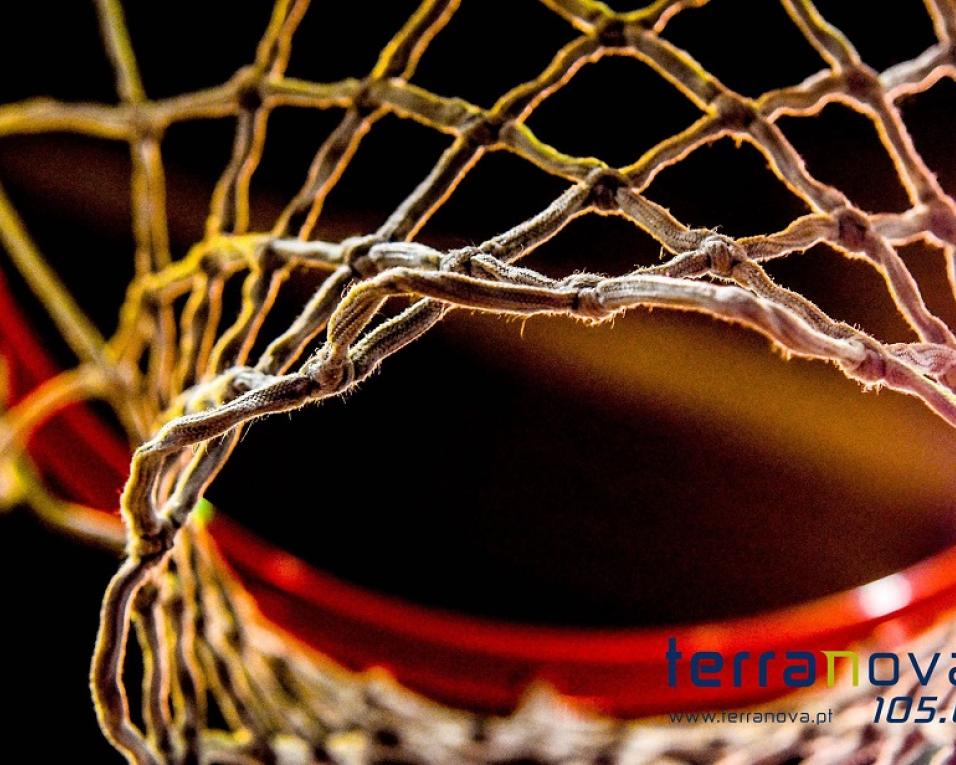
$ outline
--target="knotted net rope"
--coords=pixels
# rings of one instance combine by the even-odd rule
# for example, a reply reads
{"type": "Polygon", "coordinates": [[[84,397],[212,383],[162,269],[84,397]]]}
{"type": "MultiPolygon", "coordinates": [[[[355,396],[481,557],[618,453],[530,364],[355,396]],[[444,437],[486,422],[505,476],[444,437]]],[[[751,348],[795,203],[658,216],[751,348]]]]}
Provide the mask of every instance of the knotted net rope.
{"type": "MultiPolygon", "coordinates": [[[[81,534],[110,536],[44,486],[23,446],[39,424],[70,403],[97,398],[110,404],[136,449],[120,504],[126,532],[124,561],[105,593],[91,679],[99,720],[107,739],[132,763],[369,761],[482,762],[524,757],[557,762],[906,762],[948,757],[952,746],[912,731],[868,729],[854,695],[830,699],[837,719],[824,735],[789,726],[771,736],[739,726],[731,733],[599,720],[574,712],[546,690],[537,692],[510,718],[486,718],[442,708],[406,692],[382,675],[352,675],[304,650],[263,620],[224,567],[192,513],[252,420],[340,396],[370,376],[386,358],[431,329],[456,306],[503,315],[559,314],[597,323],[636,307],[662,307],[704,313],[763,333],[785,354],[830,361],[853,380],[915,396],[945,421],[956,426],[956,335],[928,306],[898,247],[919,239],[944,251],[956,300],[956,205],[918,154],[896,103],[956,74],[956,1],[925,0],[937,41],[917,57],[878,73],[808,0],[781,0],[787,14],[823,60],[821,72],[752,99],[732,90],[666,37],[668,21],[708,0],[661,0],[637,11],[618,12],[591,0],[541,0],[578,32],[536,78],[512,88],[487,109],[415,86],[415,66],[458,7],[458,0],[425,0],[363,76],[323,84],[285,76],[294,37],[309,0],[278,0],[252,63],[218,87],[153,101],[144,92],[119,0],[97,0],[103,37],[115,74],[119,103],[111,105],[35,99],[0,107],[0,136],[65,131],[128,143],[131,154],[135,269],[113,336],[103,338],[38,251],[9,201],[0,189],[0,235],[12,262],[41,301],[79,361],[4,413],[0,444],[16,477],[4,501],[26,500],[81,534]],[[622,167],[564,153],[540,141],[526,124],[532,111],[588,65],[610,55],[639,59],[701,111],[699,119],[622,167]],[[755,146],[777,178],[810,210],[776,233],[739,238],[685,225],[644,193],[657,173],[724,136],[755,146]],[[326,200],[374,123],[389,114],[415,121],[452,138],[438,162],[378,229],[364,236],[322,242],[312,236],[326,200]],[[568,182],[567,190],[532,218],[478,245],[442,251],[414,239],[485,153],[507,151],[568,182]],[[902,213],[868,213],[812,174],[776,123],[784,115],[813,115],[831,101],[843,104],[870,119],[909,199],[902,213]],[[876,269],[915,339],[891,344],[828,315],[811,301],[771,280],[763,264],[802,252],[821,242],[876,269]],[[204,238],[179,259],[170,255],[162,154],[163,133],[175,123],[224,117],[236,119],[232,156],[213,193],[204,238]],[[300,190],[266,231],[250,231],[250,183],[262,156],[271,112],[288,107],[343,110],[341,119],[319,148],[300,190]],[[585,272],[554,279],[517,263],[581,215],[619,215],[652,236],[662,247],[661,263],[613,276],[585,272]],[[264,323],[286,282],[323,277],[298,317],[253,358],[264,323]],[[144,655],[143,725],[133,723],[123,675],[131,630],[144,655]],[[227,279],[243,278],[241,310],[227,316],[222,299],[227,279]],[[383,304],[394,295],[413,299],[397,315],[382,315],[383,304]],[[213,700],[226,724],[213,728],[207,712],[213,700]]],[[[947,632],[926,638],[931,649],[949,637],[947,632]]]]}

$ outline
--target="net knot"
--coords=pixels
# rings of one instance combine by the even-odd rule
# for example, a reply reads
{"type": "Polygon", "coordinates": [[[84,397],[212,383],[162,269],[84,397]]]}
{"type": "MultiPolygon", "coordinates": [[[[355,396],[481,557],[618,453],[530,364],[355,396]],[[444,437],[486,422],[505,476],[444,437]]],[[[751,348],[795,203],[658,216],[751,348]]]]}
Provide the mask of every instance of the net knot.
{"type": "Polygon", "coordinates": [[[850,377],[864,383],[867,386],[876,386],[887,380],[888,371],[887,356],[883,347],[874,339],[859,335],[849,342],[861,346],[863,353],[862,358],[857,362],[845,362],[840,365],[844,372],[850,377]]]}
{"type": "Polygon", "coordinates": [[[239,367],[234,370],[230,384],[234,395],[240,395],[263,385],[270,376],[252,367],[239,367]]]}
{"type": "Polygon", "coordinates": [[[471,248],[463,248],[448,252],[441,260],[439,267],[441,271],[464,273],[471,276],[471,260],[474,255],[479,253],[492,256],[497,258],[502,255],[507,254],[507,249],[495,242],[486,242],[477,253],[471,248]]]}
{"type": "Polygon", "coordinates": [[[219,274],[221,270],[220,257],[220,252],[214,248],[209,248],[204,251],[199,261],[199,270],[208,277],[213,277],[219,274]]]}
{"type": "Polygon", "coordinates": [[[723,235],[713,234],[704,239],[699,248],[700,252],[708,257],[710,272],[717,276],[731,278],[735,267],[747,259],[740,245],[723,235]]]}
{"type": "Polygon", "coordinates": [[[604,278],[591,274],[575,274],[564,280],[564,286],[575,290],[575,295],[572,310],[575,316],[593,321],[599,321],[607,317],[607,311],[604,305],[602,293],[597,287],[604,278]]]}
{"type": "Polygon", "coordinates": [[[848,94],[857,100],[865,102],[870,101],[882,94],[882,87],[878,76],[874,70],[862,63],[858,63],[843,70],[843,80],[848,94]]]}
{"type": "Polygon", "coordinates": [[[752,100],[731,92],[722,92],[714,100],[714,107],[718,117],[724,127],[728,129],[744,132],[749,132],[753,124],[761,119],[758,109],[752,100]]]}
{"type": "Polygon", "coordinates": [[[490,146],[498,142],[501,133],[508,121],[505,117],[498,115],[484,114],[470,121],[462,133],[462,137],[474,146],[490,146]]]}
{"type": "Polygon", "coordinates": [[[941,199],[934,199],[926,203],[927,209],[926,216],[927,226],[934,235],[945,242],[956,242],[956,208],[941,199]]]}
{"type": "Polygon", "coordinates": [[[140,297],[140,301],[144,312],[148,315],[154,316],[158,314],[163,305],[160,295],[158,293],[158,286],[147,284],[144,288],[140,297]]]}
{"type": "Polygon", "coordinates": [[[840,244],[848,250],[856,252],[865,250],[873,233],[870,221],[861,211],[852,208],[844,207],[834,213],[834,217],[838,227],[838,239],[840,244]]]}
{"type": "Polygon", "coordinates": [[[345,355],[334,354],[328,349],[324,349],[303,369],[304,373],[319,389],[323,393],[334,393],[350,386],[355,376],[354,363],[345,355]]]}
{"type": "Polygon", "coordinates": [[[588,202],[599,210],[614,211],[618,209],[617,194],[622,188],[630,187],[630,181],[625,175],[614,169],[606,166],[597,168],[588,175],[586,181],[590,187],[588,202]]]}
{"type": "Polygon", "coordinates": [[[365,118],[370,116],[380,108],[381,104],[381,100],[377,93],[380,86],[378,79],[368,79],[363,81],[362,85],[353,98],[351,106],[361,117],[365,118]]]}
{"type": "Polygon", "coordinates": [[[162,126],[158,125],[152,113],[139,104],[133,104],[131,111],[131,125],[134,135],[141,139],[146,138],[161,139],[163,132],[162,126]]]}
{"type": "Polygon", "coordinates": [[[263,97],[261,91],[261,72],[254,67],[245,67],[240,73],[238,80],[239,87],[237,95],[237,102],[241,110],[247,112],[255,112],[263,105],[263,97]]]}
{"type": "Polygon", "coordinates": [[[357,278],[365,278],[376,274],[377,270],[369,255],[373,247],[383,243],[383,239],[377,235],[368,235],[345,239],[342,243],[342,260],[352,271],[357,278]]]}
{"type": "Polygon", "coordinates": [[[577,291],[573,312],[576,316],[593,321],[599,321],[606,317],[606,312],[600,291],[594,287],[587,287],[577,291]]]}
{"type": "Polygon", "coordinates": [[[140,560],[160,557],[172,548],[175,540],[176,529],[169,522],[162,522],[156,530],[146,533],[132,534],[128,544],[128,556],[140,560]]]}
{"type": "Polygon", "coordinates": [[[271,246],[271,242],[266,241],[258,245],[255,252],[254,261],[258,266],[263,274],[271,274],[285,266],[287,261],[278,250],[271,246]]]}
{"type": "Polygon", "coordinates": [[[609,16],[596,30],[596,36],[601,46],[605,48],[622,48],[628,46],[628,24],[621,18],[617,16],[609,16]]]}

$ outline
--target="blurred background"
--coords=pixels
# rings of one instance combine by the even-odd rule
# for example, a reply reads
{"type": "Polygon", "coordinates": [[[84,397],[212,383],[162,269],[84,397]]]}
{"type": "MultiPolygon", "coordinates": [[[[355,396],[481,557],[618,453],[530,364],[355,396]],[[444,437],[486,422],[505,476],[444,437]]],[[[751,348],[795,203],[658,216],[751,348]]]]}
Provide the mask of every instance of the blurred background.
{"type": "MultiPolygon", "coordinates": [[[[458,311],[343,400],[253,425],[207,498],[242,525],[344,580],[419,603],[509,621],[593,627],[659,625],[753,613],[858,585],[905,567],[954,543],[955,434],[918,402],[890,392],[865,394],[833,367],[796,360],[785,363],[760,336],[698,316],[638,311],[597,329],[555,318],[519,322],[458,311]]],[[[45,530],[23,509],[0,516],[0,555],[8,617],[0,646],[25,675],[6,686],[16,699],[9,730],[32,729],[42,719],[69,734],[45,740],[51,756],[109,751],[97,732],[85,683],[100,599],[116,560],[45,530]]],[[[49,134],[0,140],[0,178],[40,247],[103,332],[111,334],[132,269],[127,146],[49,134]]],[[[583,69],[528,120],[538,137],[564,151],[624,165],[698,117],[695,108],[641,62],[610,57],[583,69]]],[[[505,90],[536,75],[575,30],[533,0],[466,2],[426,52],[413,83],[488,107],[505,90]]],[[[269,2],[129,3],[126,12],[148,95],[159,98],[220,83],[251,59],[271,9],[269,2]]],[[[674,18],[664,34],[731,87],[749,96],[799,81],[824,66],[777,3],[763,0],[717,0],[674,18]]],[[[91,3],[4,7],[5,44],[0,50],[0,103],[44,94],[67,100],[116,100],[91,3]]],[[[647,193],[686,223],[737,236],[780,230],[806,209],[770,172],[756,149],[724,139],[657,176],[647,193]]],[[[373,129],[326,206],[317,236],[335,240],[373,230],[430,170],[450,138],[388,116],[373,129]]],[[[783,118],[780,124],[818,178],[838,186],[866,211],[903,211],[907,199],[869,121],[845,107],[830,104],[814,119],[783,118]]],[[[483,158],[421,235],[442,248],[479,242],[537,213],[567,185],[502,151],[483,158]]],[[[362,75],[416,3],[315,3],[297,35],[288,75],[320,82],[362,75]]],[[[875,270],[821,246],[769,266],[775,280],[811,298],[830,314],[891,342],[911,339],[875,270]]],[[[212,188],[230,153],[233,122],[219,120],[173,126],[164,143],[174,256],[200,238],[212,188]]],[[[262,166],[253,183],[254,226],[266,230],[303,181],[311,156],[341,115],[284,108],[274,112],[262,166]]],[[[617,274],[657,260],[660,246],[623,219],[581,218],[531,256],[529,264],[555,276],[582,269],[617,274]]],[[[900,0],[886,16],[832,0],[817,4],[877,70],[913,57],[933,43],[932,28],[920,0],[900,0]]],[[[956,192],[956,85],[945,79],[901,108],[918,147],[949,193],[956,192]]],[[[931,308],[954,327],[956,311],[940,251],[918,244],[902,248],[931,308]]],[[[1,267],[47,345],[65,367],[72,361],[4,255],[1,267]]],[[[266,334],[293,318],[310,285],[284,292],[266,334]]]]}

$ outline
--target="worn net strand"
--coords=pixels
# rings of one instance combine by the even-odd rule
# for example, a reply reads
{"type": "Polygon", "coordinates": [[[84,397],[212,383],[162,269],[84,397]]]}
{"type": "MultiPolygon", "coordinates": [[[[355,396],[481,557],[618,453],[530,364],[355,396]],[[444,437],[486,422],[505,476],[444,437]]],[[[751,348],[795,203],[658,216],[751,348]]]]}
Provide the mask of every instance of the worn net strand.
{"type": "MultiPolygon", "coordinates": [[[[368,761],[404,757],[427,762],[480,762],[519,757],[581,762],[598,756],[628,762],[835,762],[864,753],[885,762],[907,762],[913,748],[904,734],[921,736],[922,751],[948,757],[949,746],[899,725],[860,737],[859,696],[829,699],[839,714],[824,737],[790,727],[771,737],[739,726],[732,735],[599,719],[574,711],[546,690],[538,690],[509,718],[488,718],[443,708],[406,692],[381,673],[349,674],[302,648],[264,621],[226,570],[191,512],[228,459],[247,422],[343,394],[374,373],[384,359],[424,334],[455,307],[519,316],[558,314],[598,323],[637,307],[663,307],[703,313],[759,331],[785,354],[830,361],[851,379],[915,396],[949,424],[956,426],[956,335],[929,307],[897,247],[919,239],[943,251],[956,300],[956,205],[920,157],[896,104],[956,74],[956,2],[925,0],[937,41],[919,56],[877,73],[808,0],[781,0],[788,15],[824,61],[824,69],[800,83],[749,98],[733,91],[663,35],[669,20],[707,0],[661,0],[637,11],[618,12],[591,0],[541,0],[578,32],[534,79],[513,87],[488,109],[414,85],[416,64],[459,6],[457,0],[426,0],[382,51],[371,73],[322,84],[286,76],[294,35],[308,8],[308,0],[278,0],[253,61],[220,86],[165,99],[150,99],[144,90],[119,0],[97,0],[105,48],[115,73],[118,104],[66,103],[42,97],[0,107],[0,135],[68,132],[128,143],[131,158],[135,273],[112,337],[103,338],[38,251],[0,188],[0,236],[13,264],[45,307],[79,362],[9,409],[3,416],[0,443],[14,478],[3,501],[26,501],[50,522],[111,547],[125,544],[125,559],[105,594],[91,680],[99,721],[108,739],[131,763],[368,761]],[[610,55],[642,61],[700,110],[699,119],[622,167],[566,154],[540,140],[526,124],[530,113],[585,66],[610,55]],[[644,194],[657,173],[725,136],[754,146],[780,181],[808,205],[808,212],[777,233],[735,239],[708,229],[688,227],[644,194]],[[30,433],[59,409],[90,398],[110,403],[136,448],[121,502],[126,538],[118,541],[90,509],[64,502],[44,486],[24,449],[30,433]],[[376,121],[389,114],[417,122],[452,138],[436,165],[375,232],[334,242],[313,238],[325,201],[376,121]],[[568,183],[568,189],[536,216],[476,246],[442,251],[414,239],[485,153],[509,152],[568,183]],[[903,213],[868,213],[812,174],[776,124],[782,115],[811,116],[835,101],[870,119],[910,201],[903,213]],[[914,339],[890,344],[834,317],[766,275],[765,262],[799,254],[822,242],[875,268],[914,339]],[[165,131],[176,123],[224,117],[236,120],[232,155],[213,193],[204,238],[181,258],[170,253],[161,147],[165,131]],[[250,231],[250,186],[266,144],[270,114],[278,107],[342,110],[341,119],[317,151],[300,190],[266,231],[250,231]],[[659,264],[616,275],[577,273],[554,279],[518,263],[579,215],[619,215],[656,239],[664,256],[659,264]],[[253,358],[262,328],[285,283],[317,274],[324,280],[292,323],[253,358]],[[123,679],[131,627],[144,654],[142,726],[134,724],[123,679]],[[226,316],[222,297],[228,279],[243,278],[241,309],[226,316]],[[396,295],[411,299],[399,314],[381,318],[383,304],[396,295]],[[211,728],[209,707],[214,702],[227,728],[211,728]]],[[[947,631],[926,637],[926,651],[949,637],[947,631]]]]}

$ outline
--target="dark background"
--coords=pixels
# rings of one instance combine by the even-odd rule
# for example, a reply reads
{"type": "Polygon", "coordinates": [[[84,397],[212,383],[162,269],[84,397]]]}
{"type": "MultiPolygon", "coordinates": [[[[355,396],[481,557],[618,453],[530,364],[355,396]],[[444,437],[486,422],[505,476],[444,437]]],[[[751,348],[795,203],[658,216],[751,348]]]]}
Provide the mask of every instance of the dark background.
{"type": "MultiPolygon", "coordinates": [[[[430,336],[385,363],[383,371],[343,401],[255,424],[209,496],[221,511],[312,562],[350,581],[431,605],[504,619],[593,626],[664,624],[752,612],[853,586],[907,565],[953,542],[952,467],[956,438],[918,403],[894,394],[868,395],[823,364],[782,363],[763,339],[704,318],[640,312],[597,330],[560,320],[503,321],[457,313],[430,336]]],[[[8,625],[0,641],[11,667],[9,731],[37,731],[51,761],[102,756],[85,682],[100,597],[116,562],[109,556],[48,533],[23,510],[0,517],[0,551],[8,625]]],[[[104,331],[112,330],[131,264],[127,147],[63,136],[0,139],[0,177],[42,249],[104,331]]],[[[632,59],[608,59],[584,69],[528,121],[539,137],[565,151],[624,164],[697,117],[694,108],[650,70],[632,59]]],[[[487,107],[506,89],[535,75],[574,31],[558,17],[532,1],[468,1],[427,51],[413,82],[487,107]]],[[[128,4],[131,32],[149,96],[160,97],[220,83],[250,59],[269,12],[268,3],[174,2],[128,4]]],[[[0,51],[0,103],[36,95],[114,101],[111,75],[100,45],[92,3],[4,7],[5,46],[0,51]]],[[[665,32],[729,85],[748,95],[800,80],[823,66],[775,2],[718,0],[680,15],[665,32]]],[[[751,147],[720,141],[658,176],[648,193],[691,226],[714,226],[732,236],[778,230],[804,211],[751,147]]],[[[319,234],[335,238],[371,230],[421,180],[449,141],[446,137],[388,116],[370,133],[327,207],[319,234]]],[[[820,179],[837,184],[864,210],[904,210],[907,201],[868,121],[843,107],[830,105],[814,120],[783,119],[780,124],[820,179]]],[[[566,186],[503,152],[485,157],[423,234],[443,247],[480,241],[535,213],[566,186]]],[[[364,73],[415,3],[316,3],[298,35],[288,75],[322,81],[364,73]]],[[[820,247],[772,267],[775,278],[817,300],[830,313],[891,341],[909,338],[876,273],[820,247]]],[[[165,143],[173,250],[180,255],[200,236],[209,193],[230,149],[232,123],[226,120],[173,127],[165,143]]],[[[558,275],[580,268],[617,274],[657,258],[659,246],[623,220],[590,218],[577,221],[533,256],[532,265],[558,275]]],[[[255,223],[266,228],[301,182],[310,157],[339,114],[278,110],[254,191],[255,223]]],[[[895,3],[893,17],[834,0],[819,5],[877,69],[914,56],[932,43],[932,28],[919,0],[895,3]]],[[[904,115],[922,152],[949,192],[956,190],[954,84],[946,80],[904,104],[904,115]]],[[[904,250],[934,309],[951,322],[955,317],[939,252],[915,245],[904,250]]],[[[66,364],[70,359],[24,293],[39,330],[66,364]]],[[[291,316],[305,295],[289,290],[276,317],[291,316]]],[[[4,260],[4,275],[23,290],[4,260]]]]}

